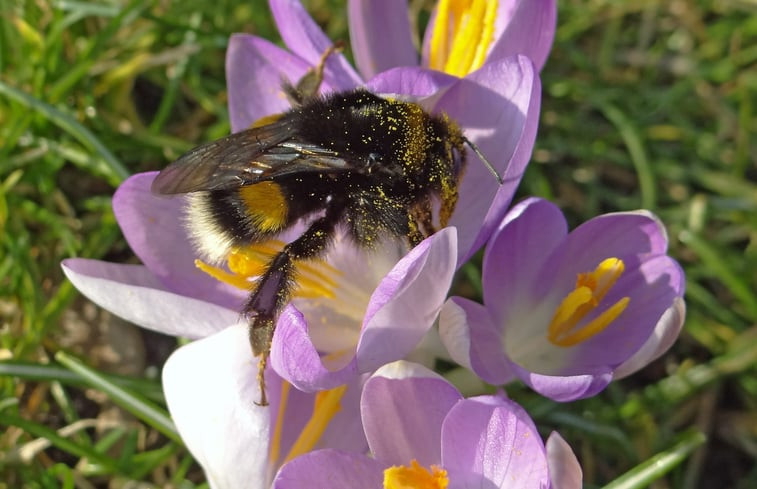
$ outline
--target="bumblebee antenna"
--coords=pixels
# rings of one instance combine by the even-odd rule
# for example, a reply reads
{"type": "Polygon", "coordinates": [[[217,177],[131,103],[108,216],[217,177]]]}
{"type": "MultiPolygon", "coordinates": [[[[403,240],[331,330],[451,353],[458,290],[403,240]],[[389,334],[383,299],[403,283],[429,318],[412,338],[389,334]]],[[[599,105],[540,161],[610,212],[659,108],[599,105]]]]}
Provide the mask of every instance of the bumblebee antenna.
{"type": "Polygon", "coordinates": [[[495,178],[500,186],[503,184],[503,180],[501,176],[494,167],[488,160],[485,156],[475,144],[464,136],[463,137],[464,143],[468,145],[476,154],[482,161],[486,167],[495,178]]]}

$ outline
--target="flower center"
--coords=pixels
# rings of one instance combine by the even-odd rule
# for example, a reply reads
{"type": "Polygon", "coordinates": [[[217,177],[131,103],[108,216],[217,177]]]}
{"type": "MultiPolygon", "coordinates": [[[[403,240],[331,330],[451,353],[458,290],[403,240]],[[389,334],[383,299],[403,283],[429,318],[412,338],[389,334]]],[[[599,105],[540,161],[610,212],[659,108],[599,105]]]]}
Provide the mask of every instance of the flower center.
{"type": "Polygon", "coordinates": [[[430,470],[423,467],[415,460],[412,460],[410,466],[392,466],[384,471],[383,489],[447,489],[449,482],[447,472],[440,467],[432,465],[430,470]]]}
{"type": "MultiPolygon", "coordinates": [[[[229,254],[227,261],[228,271],[205,263],[200,260],[195,260],[195,266],[204,272],[218,280],[244,290],[250,290],[254,283],[255,278],[259,277],[265,270],[266,266],[277,252],[282,249],[285,243],[278,241],[271,241],[262,243],[255,243],[248,246],[234,248],[229,254]]],[[[297,261],[297,277],[293,297],[304,298],[315,298],[320,297],[335,298],[334,290],[336,283],[334,277],[339,275],[339,271],[322,260],[297,261]]]]}
{"type": "Polygon", "coordinates": [[[588,322],[584,320],[588,314],[598,308],[606,294],[614,285],[624,270],[624,264],[622,260],[613,257],[603,260],[594,271],[578,274],[575,287],[562,301],[556,309],[548,330],[548,340],[557,346],[566,347],[574,346],[585,341],[606,329],[628,306],[630,298],[624,297],[608,307],[596,317],[588,322]]]}
{"type": "MultiPolygon", "coordinates": [[[[318,392],[315,397],[312,415],[300,433],[299,437],[292,445],[282,464],[296,457],[311,451],[320,439],[332,419],[341,408],[341,400],[347,388],[346,384],[332,389],[318,392]]],[[[281,447],[281,438],[289,394],[292,385],[287,382],[283,382],[280,402],[275,425],[271,438],[269,450],[269,460],[275,464],[278,460],[281,447]]]]}
{"type": "Polygon", "coordinates": [[[494,27],[498,5],[498,0],[439,0],[437,7],[437,12],[430,45],[430,67],[456,76],[462,77],[482,66],[494,37],[494,27]]]}

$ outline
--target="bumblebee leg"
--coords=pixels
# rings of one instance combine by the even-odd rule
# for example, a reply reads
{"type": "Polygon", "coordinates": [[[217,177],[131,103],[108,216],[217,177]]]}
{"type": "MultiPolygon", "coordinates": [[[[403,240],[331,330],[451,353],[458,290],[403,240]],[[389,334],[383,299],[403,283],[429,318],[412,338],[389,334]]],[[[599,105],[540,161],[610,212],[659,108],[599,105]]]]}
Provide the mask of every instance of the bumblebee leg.
{"type": "Polygon", "coordinates": [[[416,216],[412,212],[408,214],[408,232],[406,236],[411,247],[417,246],[425,237],[422,231],[421,231],[419,223],[416,216]]]}
{"type": "Polygon", "coordinates": [[[427,196],[417,203],[414,209],[414,213],[419,224],[421,225],[424,237],[430,236],[436,232],[436,228],[433,222],[432,200],[427,196]]]}
{"type": "Polygon", "coordinates": [[[296,272],[295,261],[314,258],[322,254],[325,250],[341,215],[340,208],[333,207],[328,209],[326,215],[318,219],[297,239],[286,245],[271,261],[257,283],[254,291],[243,309],[243,314],[250,319],[249,339],[254,355],[261,355],[258,375],[261,391],[260,405],[267,405],[265,390],[264,372],[269,354],[277,317],[281,310],[290,300],[296,272]]]}
{"type": "Polygon", "coordinates": [[[433,223],[432,203],[430,199],[426,197],[416,202],[409,211],[407,216],[408,222],[408,229],[407,238],[409,243],[413,247],[420,243],[422,240],[436,232],[436,229],[433,223]]]}
{"type": "Polygon", "coordinates": [[[302,105],[307,100],[316,96],[318,92],[323,79],[323,75],[326,61],[331,54],[342,51],[345,43],[338,41],[324,51],[318,65],[308,70],[295,85],[285,80],[282,84],[283,89],[286,96],[292,106],[302,105]]]}
{"type": "Polygon", "coordinates": [[[456,206],[458,198],[458,183],[456,182],[450,177],[449,179],[444,178],[441,195],[441,206],[439,214],[439,221],[441,228],[446,227],[449,220],[456,206]]]}

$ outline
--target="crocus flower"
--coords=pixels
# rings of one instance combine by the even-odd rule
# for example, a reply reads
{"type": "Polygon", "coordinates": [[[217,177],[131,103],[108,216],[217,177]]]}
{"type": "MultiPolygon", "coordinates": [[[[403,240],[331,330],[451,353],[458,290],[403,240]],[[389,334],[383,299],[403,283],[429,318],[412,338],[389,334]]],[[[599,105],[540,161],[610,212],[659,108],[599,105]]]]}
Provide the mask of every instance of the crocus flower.
{"type": "Polygon", "coordinates": [[[488,245],[483,262],[484,306],[456,296],[446,303],[440,319],[440,334],[452,357],[491,384],[502,384],[516,377],[544,395],[559,401],[568,401],[597,394],[614,378],[629,374],[645,365],[668,349],[680,331],[684,316],[684,274],[676,261],[666,255],[667,237],[661,224],[650,212],[642,211],[607,214],[594,218],[568,233],[564,216],[556,206],[544,200],[532,198],[519,203],[508,214],[488,245]]]}
{"type": "Polygon", "coordinates": [[[339,449],[328,449],[313,451],[294,459],[283,466],[274,480],[274,489],[285,489],[307,487],[336,489],[421,487],[458,489],[476,487],[517,489],[554,488],[576,489],[581,487],[581,469],[570,448],[556,432],[551,435],[545,446],[532,421],[521,407],[503,396],[482,396],[466,399],[447,381],[421,366],[403,361],[380,368],[365,384],[361,400],[362,421],[371,456],[339,449]]]}
{"type": "Polygon", "coordinates": [[[257,361],[250,355],[246,327],[237,324],[219,333],[179,348],[166,362],[163,372],[164,391],[172,418],[187,447],[204,470],[211,489],[267,489],[280,466],[286,461],[313,450],[328,448],[364,452],[367,447],[360,420],[359,406],[361,383],[359,379],[333,390],[307,394],[292,388],[273,372],[268,372],[267,383],[270,406],[264,407],[255,405],[258,399],[257,361]]]}
{"type": "MultiPolygon", "coordinates": [[[[556,18],[556,2],[552,0],[440,0],[425,31],[420,66],[462,77],[489,62],[517,54],[528,56],[539,70],[543,67],[554,38],[556,18]]],[[[350,39],[357,66],[364,78],[368,79],[383,71],[396,67],[419,65],[419,57],[414,44],[406,0],[350,0],[348,4],[350,39]]]]}
{"type": "MultiPolygon", "coordinates": [[[[366,73],[372,77],[364,80],[339,53],[328,57],[321,92],[348,90],[363,86],[376,93],[415,100],[432,112],[444,112],[461,125],[467,137],[481,149],[505,180],[500,187],[476,155],[470,152],[457,206],[449,224],[458,228],[458,244],[459,264],[464,262],[485,243],[494,228],[501,220],[530,158],[538,122],[541,85],[534,63],[517,48],[513,51],[497,48],[499,38],[488,36],[474,41],[504,54],[489,56],[484,63],[473,66],[463,74],[450,74],[413,63],[408,66],[397,65],[401,59],[382,66],[396,66],[386,71],[366,73]]],[[[280,79],[298,80],[306,71],[319,63],[324,52],[333,44],[297,0],[270,0],[271,9],[287,50],[255,36],[238,34],[231,37],[226,60],[230,118],[233,132],[240,131],[263,117],[288,110],[290,105],[280,90],[280,79]]],[[[518,45],[535,47],[546,58],[554,28],[554,1],[534,2],[503,2],[493,18],[492,31],[503,38],[518,38],[518,45]]],[[[379,29],[395,21],[402,26],[408,16],[406,5],[397,1],[351,3],[353,21],[353,38],[370,38],[371,52],[376,53],[387,48],[385,39],[378,49],[379,29]],[[384,13],[374,16],[375,11],[385,9],[384,13]],[[369,18],[375,18],[376,25],[370,24],[369,18]]],[[[471,40],[462,37],[456,41],[467,46],[471,40]]],[[[482,17],[485,9],[475,14],[482,17]]],[[[436,43],[446,45],[453,41],[436,43]]]]}

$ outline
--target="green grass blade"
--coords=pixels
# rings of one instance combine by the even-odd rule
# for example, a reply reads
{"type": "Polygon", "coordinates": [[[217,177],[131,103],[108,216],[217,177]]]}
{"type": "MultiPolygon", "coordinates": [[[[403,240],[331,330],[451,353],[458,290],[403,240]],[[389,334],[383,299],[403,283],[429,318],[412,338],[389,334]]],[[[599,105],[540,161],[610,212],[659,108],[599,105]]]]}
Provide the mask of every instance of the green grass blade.
{"type": "Polygon", "coordinates": [[[613,481],[602,488],[605,489],[640,489],[647,488],[654,481],[658,479],[678,465],[696,449],[706,441],[705,435],[700,432],[694,432],[685,436],[683,440],[669,450],[657,454],[613,481]]]}
{"type": "Polygon", "coordinates": [[[45,439],[60,449],[79,457],[86,458],[91,462],[101,465],[111,471],[116,471],[117,467],[113,460],[89,447],[75,442],[58,434],[56,430],[52,429],[40,424],[10,413],[0,412],[0,425],[9,426],[15,426],[34,436],[45,439]]]}
{"type": "MultiPolygon", "coordinates": [[[[44,365],[25,362],[3,361],[0,364],[0,376],[13,377],[30,381],[52,382],[57,381],[69,385],[81,386],[88,385],[78,374],[56,365],[44,365]]],[[[165,402],[160,387],[155,382],[113,375],[101,374],[109,383],[127,390],[140,392],[144,397],[161,404],[165,402]]]]}
{"type": "Polygon", "coordinates": [[[639,188],[641,196],[641,207],[646,209],[653,210],[656,208],[656,180],[649,161],[645,148],[638,130],[627,116],[616,106],[606,102],[599,102],[599,108],[605,116],[617,129],[626,146],[635,169],[639,180],[639,188]]]}
{"type": "Polygon", "coordinates": [[[92,132],[64,112],[26,93],[0,81],[0,93],[30,109],[37,111],[60,128],[68,133],[89,149],[95,152],[102,157],[104,165],[95,164],[92,170],[106,177],[111,185],[115,186],[129,176],[129,172],[115,156],[106,148],[92,132]]]}
{"type": "Polygon", "coordinates": [[[167,412],[161,409],[140,396],[118,386],[99,373],[89,368],[71,356],[62,352],[58,352],[55,357],[59,362],[80,376],[87,384],[104,392],[118,405],[142,420],[174,441],[181,443],[181,439],[167,412]]]}

